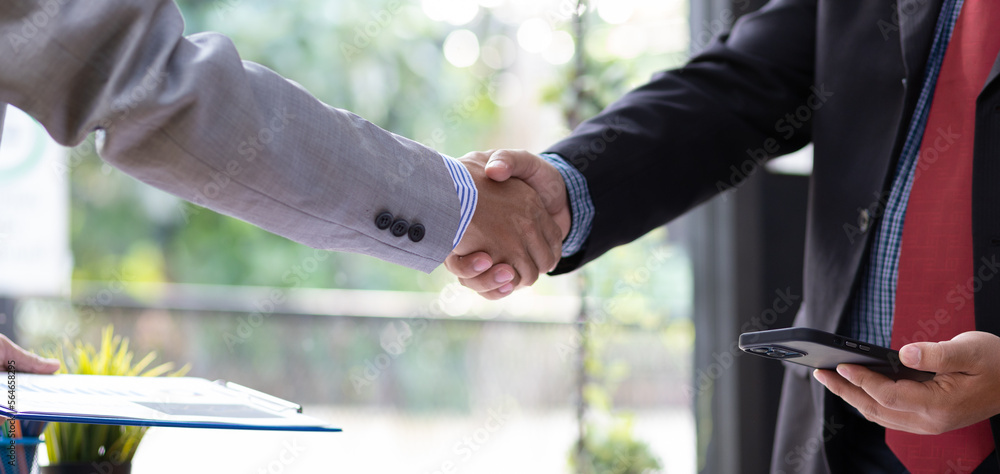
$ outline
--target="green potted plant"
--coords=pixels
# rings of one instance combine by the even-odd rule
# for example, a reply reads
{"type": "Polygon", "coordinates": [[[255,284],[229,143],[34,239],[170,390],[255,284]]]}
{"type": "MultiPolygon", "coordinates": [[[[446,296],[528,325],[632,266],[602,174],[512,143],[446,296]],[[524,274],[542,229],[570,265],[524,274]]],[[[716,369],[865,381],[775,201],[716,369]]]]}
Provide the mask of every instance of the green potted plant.
{"type": "Polygon", "coordinates": [[[646,443],[635,438],[632,431],[632,419],[626,416],[617,416],[602,423],[588,423],[581,450],[578,445],[570,452],[569,463],[575,472],[583,474],[643,474],[661,471],[662,465],[646,443]]]}
{"type": "MultiPolygon", "coordinates": [[[[96,471],[107,474],[130,474],[133,456],[148,427],[57,423],[51,423],[45,428],[44,438],[49,464],[41,469],[42,474],[89,474],[96,471]]],[[[100,348],[78,341],[71,344],[67,339],[60,347],[44,355],[60,360],[61,367],[58,373],[123,376],[182,376],[190,369],[189,364],[173,372],[174,363],[165,363],[149,368],[157,356],[155,352],[151,352],[133,364],[134,354],[129,348],[129,339],[114,335],[113,326],[109,325],[102,332],[100,348]]]]}

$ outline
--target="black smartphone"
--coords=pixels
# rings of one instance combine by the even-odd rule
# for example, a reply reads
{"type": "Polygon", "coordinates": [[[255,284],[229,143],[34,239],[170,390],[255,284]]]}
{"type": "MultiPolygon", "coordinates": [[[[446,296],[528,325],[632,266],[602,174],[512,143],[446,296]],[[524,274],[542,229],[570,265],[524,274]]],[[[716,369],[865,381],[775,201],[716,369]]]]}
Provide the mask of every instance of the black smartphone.
{"type": "Polygon", "coordinates": [[[814,329],[797,327],[746,333],[740,335],[739,346],[744,352],[776,360],[781,360],[814,368],[835,370],[838,364],[845,363],[861,365],[895,380],[904,379],[923,381],[933,378],[934,373],[919,371],[905,366],[899,361],[898,351],[814,329]]]}

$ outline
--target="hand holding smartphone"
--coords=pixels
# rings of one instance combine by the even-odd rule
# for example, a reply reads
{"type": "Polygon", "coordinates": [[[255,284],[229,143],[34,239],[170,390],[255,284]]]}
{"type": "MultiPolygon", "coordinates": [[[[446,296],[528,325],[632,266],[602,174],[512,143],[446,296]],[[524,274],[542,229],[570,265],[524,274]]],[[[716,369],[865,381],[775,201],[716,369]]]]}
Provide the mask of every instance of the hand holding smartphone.
{"type": "Polygon", "coordinates": [[[780,360],[820,369],[835,370],[837,365],[844,363],[861,365],[895,380],[906,379],[918,381],[926,381],[934,377],[934,373],[919,371],[905,366],[899,361],[898,351],[810,328],[788,328],[746,333],[741,334],[739,341],[740,349],[748,353],[772,359],[780,360]]]}

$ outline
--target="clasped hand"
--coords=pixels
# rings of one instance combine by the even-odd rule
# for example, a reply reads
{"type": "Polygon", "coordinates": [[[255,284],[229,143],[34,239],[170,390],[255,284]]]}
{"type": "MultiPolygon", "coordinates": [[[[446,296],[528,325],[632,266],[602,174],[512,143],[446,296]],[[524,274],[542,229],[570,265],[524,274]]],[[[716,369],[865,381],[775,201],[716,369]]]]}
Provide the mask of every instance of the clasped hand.
{"type": "Polygon", "coordinates": [[[836,370],[815,370],[814,377],[831,391],[859,410],[867,419],[887,428],[919,434],[938,434],[971,425],[1000,413],[1000,337],[986,332],[973,331],[960,334],[949,341],[912,343],[902,347],[899,354],[901,362],[907,367],[937,373],[933,379],[923,382],[908,380],[895,381],[861,366],[849,364],[840,364],[836,370]]]}
{"type": "Polygon", "coordinates": [[[470,172],[478,190],[478,203],[472,220],[462,239],[445,262],[446,268],[460,278],[460,282],[489,299],[499,299],[509,294],[515,289],[533,284],[541,273],[553,270],[560,259],[563,240],[569,232],[570,214],[565,185],[559,172],[550,164],[529,152],[517,150],[472,152],[459,159],[470,172]]]}

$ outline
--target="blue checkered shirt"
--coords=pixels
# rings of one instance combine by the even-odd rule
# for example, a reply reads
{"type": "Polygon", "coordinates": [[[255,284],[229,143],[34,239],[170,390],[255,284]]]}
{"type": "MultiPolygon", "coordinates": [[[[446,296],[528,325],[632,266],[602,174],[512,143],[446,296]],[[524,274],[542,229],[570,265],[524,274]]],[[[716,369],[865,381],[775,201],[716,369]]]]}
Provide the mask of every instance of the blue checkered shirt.
{"type": "Polygon", "coordinates": [[[945,0],[936,25],[934,38],[926,67],[925,78],[895,173],[882,218],[875,231],[874,239],[867,262],[863,266],[861,280],[849,316],[847,336],[889,348],[898,276],[898,260],[907,203],[912,186],[915,170],[936,83],[943,59],[962,5],[963,0],[945,0]]]}

